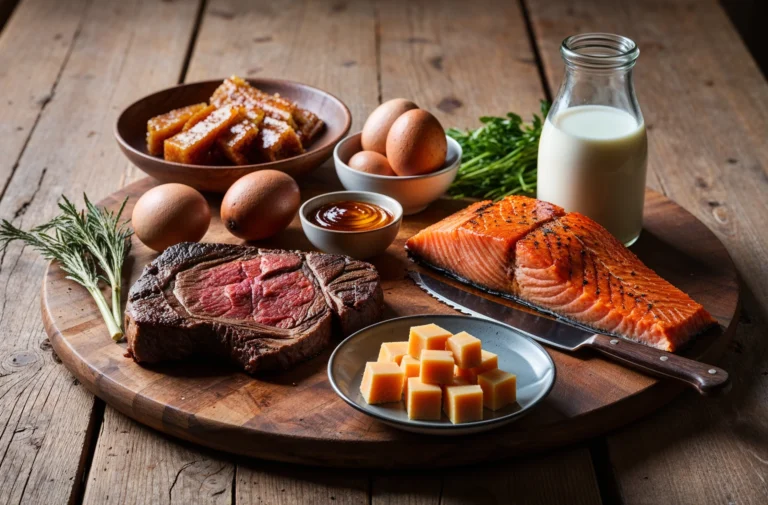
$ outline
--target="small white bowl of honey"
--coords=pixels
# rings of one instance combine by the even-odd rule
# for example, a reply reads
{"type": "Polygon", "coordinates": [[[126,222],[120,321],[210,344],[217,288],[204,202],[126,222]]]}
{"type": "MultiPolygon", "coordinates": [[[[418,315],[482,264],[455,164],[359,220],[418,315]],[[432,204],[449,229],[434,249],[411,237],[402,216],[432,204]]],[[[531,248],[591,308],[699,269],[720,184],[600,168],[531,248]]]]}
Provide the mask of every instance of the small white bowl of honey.
{"type": "Polygon", "coordinates": [[[359,259],[369,258],[384,252],[395,239],[400,228],[404,209],[399,202],[393,198],[377,193],[362,191],[340,191],[321,195],[308,200],[301,206],[299,214],[303,230],[311,243],[318,249],[327,253],[347,255],[359,259]]]}

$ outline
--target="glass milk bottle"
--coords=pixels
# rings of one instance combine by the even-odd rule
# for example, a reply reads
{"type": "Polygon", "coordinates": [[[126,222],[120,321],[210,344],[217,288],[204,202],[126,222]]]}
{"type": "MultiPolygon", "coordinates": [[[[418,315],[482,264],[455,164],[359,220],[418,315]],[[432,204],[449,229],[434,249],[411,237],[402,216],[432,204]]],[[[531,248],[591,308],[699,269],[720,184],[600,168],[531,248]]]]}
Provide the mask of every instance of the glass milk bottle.
{"type": "Polygon", "coordinates": [[[543,127],[538,154],[537,198],[562,206],[568,212],[579,212],[597,221],[627,246],[635,242],[641,232],[647,164],[647,142],[644,121],[634,91],[632,70],[639,55],[639,50],[633,41],[623,36],[600,33],[588,33],[569,37],[561,44],[561,53],[565,63],[565,77],[543,127]]]}

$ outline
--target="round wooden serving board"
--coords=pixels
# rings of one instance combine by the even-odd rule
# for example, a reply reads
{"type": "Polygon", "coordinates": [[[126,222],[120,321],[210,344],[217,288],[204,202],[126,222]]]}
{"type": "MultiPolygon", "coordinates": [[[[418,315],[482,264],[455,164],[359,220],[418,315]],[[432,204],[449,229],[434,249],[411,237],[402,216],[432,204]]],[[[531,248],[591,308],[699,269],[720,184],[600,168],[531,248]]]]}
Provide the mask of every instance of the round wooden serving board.
{"type": "MultiPolygon", "coordinates": [[[[325,370],[331,349],[287,372],[254,378],[223,364],[201,361],[142,367],[126,356],[126,344],[111,341],[94,303],[85,290],[68,280],[54,263],[44,278],[41,298],[43,319],[55,351],[73,374],[92,392],[129,417],[166,433],[217,449],[262,458],[320,465],[394,467],[430,465],[449,466],[514,455],[569,443],[613,429],[657,409],[683,389],[669,381],[659,381],[605,360],[594,353],[567,354],[547,348],[557,366],[557,381],[549,397],[522,420],[497,430],[461,438],[417,435],[390,428],[347,406],[330,388],[325,370]]],[[[687,211],[650,189],[646,198],[645,231],[633,249],[646,264],[705,306],[721,324],[698,338],[685,355],[713,363],[724,350],[736,326],[739,303],[737,275],[727,251],[710,230],[687,211]]],[[[467,202],[444,199],[433,204],[425,212],[405,218],[398,238],[385,254],[371,260],[381,274],[385,296],[385,318],[414,314],[454,314],[453,310],[420,291],[406,276],[407,269],[419,268],[408,261],[403,249],[404,241],[421,229],[465,206],[467,202]]],[[[125,268],[126,291],[156,254],[135,240],[125,268]]],[[[259,246],[306,250],[312,249],[296,219],[289,229],[259,246]]],[[[128,196],[127,217],[138,197],[157,182],[147,178],[108,197],[102,204],[114,207],[128,196]]],[[[203,241],[237,243],[216,217],[203,241]]],[[[304,199],[331,189],[310,181],[301,188],[304,199]]],[[[218,200],[212,196],[213,215],[218,217],[218,200]]]]}

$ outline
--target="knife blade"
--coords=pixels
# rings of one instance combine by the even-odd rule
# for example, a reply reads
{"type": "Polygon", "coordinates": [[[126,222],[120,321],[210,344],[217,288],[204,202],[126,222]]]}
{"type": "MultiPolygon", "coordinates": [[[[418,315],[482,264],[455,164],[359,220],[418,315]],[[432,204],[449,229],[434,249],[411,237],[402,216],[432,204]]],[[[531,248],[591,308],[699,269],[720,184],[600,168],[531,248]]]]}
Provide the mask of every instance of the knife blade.
{"type": "Polygon", "coordinates": [[[723,369],[640,344],[618,337],[599,334],[571,324],[526,311],[513,308],[446,283],[434,277],[409,270],[409,276],[423,291],[454,309],[471,316],[493,320],[508,325],[519,332],[548,346],[570,352],[586,347],[592,348],[615,360],[653,375],[679,380],[697,389],[701,394],[706,395],[727,390],[730,385],[728,373],[723,369]]]}

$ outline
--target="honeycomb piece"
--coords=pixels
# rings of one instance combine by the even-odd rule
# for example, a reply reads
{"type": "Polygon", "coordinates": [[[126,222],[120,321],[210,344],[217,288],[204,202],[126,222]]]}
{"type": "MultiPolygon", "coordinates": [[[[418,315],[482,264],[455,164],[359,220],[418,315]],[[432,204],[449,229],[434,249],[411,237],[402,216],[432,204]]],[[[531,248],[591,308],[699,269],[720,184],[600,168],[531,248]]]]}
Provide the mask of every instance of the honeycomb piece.
{"type": "Polygon", "coordinates": [[[262,123],[255,146],[257,152],[260,158],[264,161],[274,161],[283,159],[303,153],[304,151],[301,141],[292,127],[283,121],[277,120],[267,115],[262,123]]]}
{"type": "Polygon", "coordinates": [[[163,144],[165,140],[175,135],[181,131],[187,121],[197,112],[207,107],[207,103],[199,103],[170,111],[152,118],[147,121],[147,149],[149,154],[157,156],[163,154],[163,144]]]}
{"type": "Polygon", "coordinates": [[[176,162],[190,164],[203,164],[208,156],[210,149],[219,135],[244,118],[244,110],[237,106],[226,106],[216,110],[207,117],[188,130],[177,134],[165,141],[164,154],[166,160],[176,162]]]}
{"type": "Polygon", "coordinates": [[[239,165],[245,165],[249,163],[248,155],[251,147],[258,137],[259,127],[248,117],[235,124],[221,134],[216,140],[216,145],[221,153],[234,164],[239,165]]]}
{"type": "Polygon", "coordinates": [[[249,119],[257,126],[261,124],[265,116],[264,110],[258,107],[245,108],[244,106],[246,117],[249,119]]]}
{"type": "Polygon", "coordinates": [[[232,76],[224,81],[214,92],[210,99],[211,103],[219,107],[228,104],[240,105],[248,110],[253,109],[261,109],[266,116],[286,122],[292,128],[297,128],[293,116],[296,104],[277,95],[270,95],[259,90],[237,76],[232,76]]]}
{"type": "Polygon", "coordinates": [[[297,133],[304,146],[308,146],[319,134],[324,129],[324,123],[317,115],[310,111],[296,107],[293,117],[297,126],[297,133]]]}
{"type": "Polygon", "coordinates": [[[184,125],[182,131],[187,131],[195,125],[209,116],[212,112],[216,110],[216,106],[212,105],[209,105],[204,108],[200,110],[193,114],[190,118],[184,125]]]}

